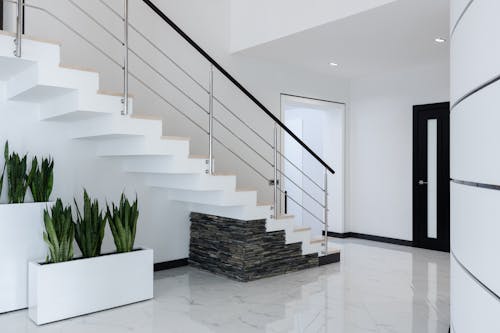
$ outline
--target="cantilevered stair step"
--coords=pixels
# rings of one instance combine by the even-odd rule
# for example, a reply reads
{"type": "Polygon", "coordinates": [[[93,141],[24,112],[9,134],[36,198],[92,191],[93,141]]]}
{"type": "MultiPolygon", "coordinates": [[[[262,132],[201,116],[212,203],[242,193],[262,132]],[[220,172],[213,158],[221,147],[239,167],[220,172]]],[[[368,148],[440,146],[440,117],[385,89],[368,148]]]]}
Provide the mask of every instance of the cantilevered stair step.
{"type": "Polygon", "coordinates": [[[136,136],[151,137],[160,137],[162,132],[162,122],[157,120],[134,119],[118,114],[114,114],[107,117],[97,118],[79,122],[74,128],[72,137],[76,139],[101,140],[132,137],[136,136]]]}
{"type": "Polygon", "coordinates": [[[294,227],[292,231],[293,232],[287,232],[286,235],[286,242],[287,244],[300,242],[305,243],[309,243],[309,242],[311,238],[311,228],[305,227],[294,227]]]}
{"type": "MultiPolygon", "coordinates": [[[[60,62],[60,43],[44,40],[23,35],[22,59],[20,59],[13,54],[14,41],[16,37],[15,34],[1,30],[0,31],[0,57],[14,59],[17,61],[26,61],[37,62],[41,64],[57,67],[60,62]]],[[[6,70],[11,71],[12,67],[6,70]]]]}
{"type": "Polygon", "coordinates": [[[108,140],[100,142],[97,149],[97,155],[100,157],[114,157],[118,158],[127,157],[134,157],[138,158],[160,156],[177,156],[185,159],[189,152],[189,141],[161,140],[160,137],[133,137],[133,138],[113,140],[108,140]]]}
{"type": "Polygon", "coordinates": [[[233,190],[236,186],[236,176],[213,176],[205,174],[191,174],[187,175],[177,174],[173,175],[167,174],[151,174],[146,176],[146,185],[151,186],[170,189],[201,191],[210,191],[219,190],[228,191],[233,190]]]}
{"type": "Polygon", "coordinates": [[[255,206],[257,197],[257,192],[239,192],[217,191],[204,192],[185,190],[169,190],[169,198],[170,200],[217,206],[225,206],[229,207],[236,206],[255,206]]]}
{"type": "MultiPolygon", "coordinates": [[[[114,114],[121,114],[123,109],[122,98],[114,96],[98,94],[94,92],[84,91],[74,91],[69,93],[45,102],[40,105],[40,120],[48,121],[71,122],[76,122],[114,114]]],[[[128,105],[132,105],[131,99],[128,105]]]]}
{"type": "Polygon", "coordinates": [[[195,212],[218,216],[223,216],[229,218],[245,221],[260,220],[265,219],[269,216],[270,212],[267,206],[233,206],[235,207],[219,206],[209,205],[193,203],[184,203],[188,205],[190,211],[195,212]]]}
{"type": "Polygon", "coordinates": [[[139,158],[135,157],[128,157],[123,159],[122,165],[125,172],[145,174],[206,174],[207,170],[207,165],[205,160],[194,159],[190,159],[186,157],[170,156],[143,156],[139,158]]]}
{"type": "Polygon", "coordinates": [[[45,102],[53,98],[56,98],[76,90],[81,91],[93,92],[97,91],[99,83],[99,77],[97,73],[93,73],[51,66],[38,63],[28,68],[24,71],[12,77],[7,81],[6,88],[6,97],[11,100],[38,103],[45,102]]]}

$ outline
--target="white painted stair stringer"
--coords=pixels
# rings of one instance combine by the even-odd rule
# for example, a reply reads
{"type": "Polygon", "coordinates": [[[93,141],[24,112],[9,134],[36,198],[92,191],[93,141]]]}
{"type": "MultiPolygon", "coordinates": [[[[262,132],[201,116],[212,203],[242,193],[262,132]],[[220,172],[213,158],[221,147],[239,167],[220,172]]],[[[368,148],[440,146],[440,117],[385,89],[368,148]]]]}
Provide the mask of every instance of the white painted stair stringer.
{"type": "Polygon", "coordinates": [[[301,242],[303,254],[317,253],[321,252],[321,242],[311,239],[311,229],[296,228],[294,218],[280,218],[276,220],[271,218],[272,209],[270,205],[257,205],[257,192],[252,190],[236,190],[236,176],[207,175],[207,157],[189,157],[189,139],[169,139],[162,136],[162,120],[125,116],[120,115],[122,107],[120,96],[99,93],[99,76],[96,72],[60,67],[59,45],[46,43],[26,38],[23,45],[23,59],[13,57],[13,37],[8,34],[0,33],[0,68],[7,68],[0,72],[0,79],[5,88],[5,97],[14,102],[23,102],[38,103],[40,107],[40,120],[61,121],[68,123],[68,130],[72,139],[85,140],[94,140],[96,147],[96,157],[121,159],[124,172],[143,174],[145,183],[149,186],[166,190],[170,200],[182,202],[190,206],[192,211],[244,220],[266,219],[267,232],[284,230],[287,244],[301,242]]]}

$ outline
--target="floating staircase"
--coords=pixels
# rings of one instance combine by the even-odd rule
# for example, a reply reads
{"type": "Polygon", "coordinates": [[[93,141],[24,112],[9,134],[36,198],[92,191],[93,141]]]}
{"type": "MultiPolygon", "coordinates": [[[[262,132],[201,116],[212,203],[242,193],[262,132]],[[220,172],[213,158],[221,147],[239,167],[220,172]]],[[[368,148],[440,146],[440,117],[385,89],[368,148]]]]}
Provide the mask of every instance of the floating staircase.
{"type": "MultiPolygon", "coordinates": [[[[13,56],[14,34],[0,32],[0,78],[5,92],[0,96],[3,100],[36,103],[40,106],[39,113],[40,121],[60,122],[67,125],[72,140],[87,140],[96,146],[96,158],[119,159],[124,173],[141,174],[147,186],[168,190],[170,200],[190,203],[193,212],[246,221],[255,220],[265,220],[266,232],[284,231],[286,244],[301,243],[302,255],[321,254],[323,238],[317,239],[312,237],[310,228],[296,226],[294,217],[289,215],[272,218],[272,205],[257,203],[257,191],[252,189],[237,189],[236,175],[226,174],[208,174],[209,157],[190,155],[190,138],[165,136],[162,130],[162,120],[158,118],[131,112],[130,116],[121,115],[123,107],[121,94],[99,91],[99,72],[60,64],[60,45],[26,36],[23,37],[23,54],[21,59],[13,56]]],[[[133,97],[129,98],[129,110],[133,110],[133,97]]]]}

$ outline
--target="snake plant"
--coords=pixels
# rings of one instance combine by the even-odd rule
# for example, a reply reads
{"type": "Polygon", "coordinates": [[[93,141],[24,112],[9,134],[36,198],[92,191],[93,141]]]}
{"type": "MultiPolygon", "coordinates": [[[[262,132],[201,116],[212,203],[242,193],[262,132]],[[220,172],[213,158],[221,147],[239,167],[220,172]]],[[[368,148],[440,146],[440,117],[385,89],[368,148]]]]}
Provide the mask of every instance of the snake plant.
{"type": "Polygon", "coordinates": [[[72,259],[74,254],[73,250],[74,232],[74,225],[72,219],[71,206],[64,207],[61,200],[58,198],[49,215],[48,208],[44,212],[44,217],[45,231],[43,234],[43,239],[47,244],[49,249],[49,253],[47,257],[47,263],[55,263],[68,261],[72,259]]]}
{"type": "Polygon", "coordinates": [[[75,226],[75,239],[82,253],[83,257],[87,258],[99,256],[101,253],[101,247],[103,240],[105,231],[106,219],[102,211],[99,210],[99,204],[96,199],[92,202],[86,190],[84,191],[83,216],[80,211],[76,199],[74,200],[77,211],[77,216],[75,226]]]}
{"type": "Polygon", "coordinates": [[[129,252],[133,250],[136,233],[136,227],[139,214],[138,207],[137,197],[132,205],[130,205],[129,200],[122,193],[119,205],[117,206],[113,203],[111,209],[108,204],[106,216],[109,222],[110,227],[114,240],[117,252],[121,253],[125,252],[129,252]]]}
{"type": "Polygon", "coordinates": [[[4,160],[4,164],[0,178],[0,196],[1,196],[3,188],[4,177],[7,164],[8,156],[8,140],[5,145],[4,151],[4,155],[5,159],[4,160]]]}
{"type": "Polygon", "coordinates": [[[40,167],[38,164],[38,160],[36,156],[32,161],[32,165],[28,177],[28,183],[35,202],[48,202],[52,193],[54,176],[53,170],[54,166],[54,161],[50,158],[43,158],[40,167]]]}
{"type": "Polygon", "coordinates": [[[27,157],[26,155],[21,158],[17,153],[9,154],[9,147],[8,142],[6,142],[4,151],[4,155],[6,162],[6,168],[8,184],[8,198],[9,203],[23,203],[25,198],[26,193],[28,188],[28,177],[26,173],[27,169],[27,157]]]}

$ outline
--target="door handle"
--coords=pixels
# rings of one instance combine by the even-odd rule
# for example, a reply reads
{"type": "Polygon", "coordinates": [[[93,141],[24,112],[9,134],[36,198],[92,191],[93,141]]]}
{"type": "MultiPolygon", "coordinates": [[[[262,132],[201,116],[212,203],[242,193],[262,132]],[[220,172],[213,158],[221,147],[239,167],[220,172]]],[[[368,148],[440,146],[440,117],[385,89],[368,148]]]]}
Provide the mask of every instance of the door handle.
{"type": "Polygon", "coordinates": [[[428,183],[426,181],[420,180],[418,181],[418,185],[427,185],[428,183]]]}

